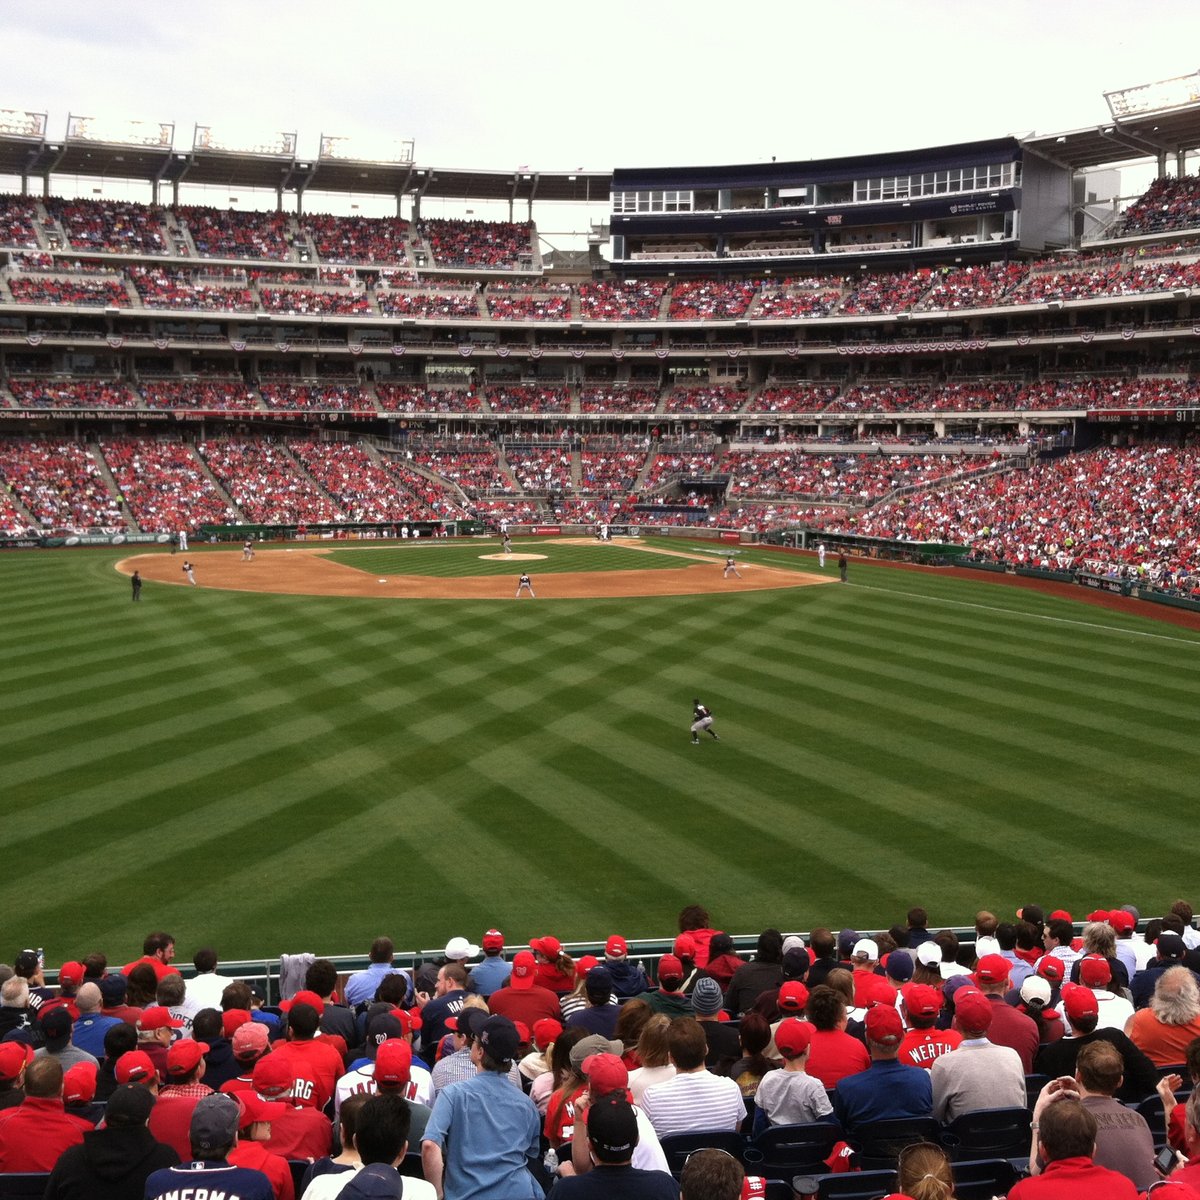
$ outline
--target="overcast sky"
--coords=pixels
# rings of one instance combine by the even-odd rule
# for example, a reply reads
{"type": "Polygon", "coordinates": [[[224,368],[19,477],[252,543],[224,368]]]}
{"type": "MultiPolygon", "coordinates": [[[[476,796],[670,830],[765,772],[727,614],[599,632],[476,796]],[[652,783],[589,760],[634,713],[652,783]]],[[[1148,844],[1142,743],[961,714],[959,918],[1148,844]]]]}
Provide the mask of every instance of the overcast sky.
{"type": "Polygon", "coordinates": [[[189,0],[182,4],[129,0],[0,0],[3,53],[0,107],[49,112],[51,136],[61,137],[69,115],[176,122],[176,148],[190,148],[194,123],[208,124],[227,142],[256,143],[281,130],[298,132],[300,156],[316,155],[320,133],[353,136],[365,147],[412,138],[419,165],[543,170],[801,159],[915,147],[1012,133],[1061,132],[1107,119],[1102,92],[1187,73],[1200,66],[1200,4],[1192,0],[1011,0],[989,5],[965,0],[793,0],[789,3],[664,3],[648,0],[404,3],[400,0],[189,0]]]}

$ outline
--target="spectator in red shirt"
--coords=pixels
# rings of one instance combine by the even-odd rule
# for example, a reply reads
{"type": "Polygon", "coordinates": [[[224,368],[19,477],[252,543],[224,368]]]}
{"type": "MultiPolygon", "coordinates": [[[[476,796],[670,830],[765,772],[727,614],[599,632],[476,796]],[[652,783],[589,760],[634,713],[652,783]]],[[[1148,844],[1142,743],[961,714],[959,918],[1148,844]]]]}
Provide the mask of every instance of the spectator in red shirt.
{"type": "Polygon", "coordinates": [[[328,1040],[317,1036],[324,1003],[313,992],[301,991],[288,1004],[287,1042],[276,1047],[272,1054],[285,1062],[293,1074],[292,1101],[322,1110],[333,1096],[335,1085],[346,1067],[342,1057],[328,1040]]]}
{"type": "Polygon", "coordinates": [[[808,1074],[820,1080],[827,1089],[834,1088],[841,1079],[870,1067],[870,1057],[865,1044],[845,1032],[848,1016],[845,1000],[839,992],[825,983],[814,988],[810,992],[805,1014],[814,1027],[807,1070],[808,1074]]]}
{"type": "Polygon", "coordinates": [[[143,956],[139,959],[127,964],[121,968],[121,974],[128,976],[134,967],[142,963],[149,965],[154,971],[157,979],[161,979],[164,975],[179,972],[171,964],[175,955],[175,938],[166,932],[159,931],[148,934],[143,943],[143,956]]]}
{"type": "Polygon", "coordinates": [[[181,1161],[188,1161],[190,1156],[190,1124],[193,1111],[199,1100],[212,1093],[212,1089],[201,1082],[205,1066],[204,1054],[209,1050],[207,1044],[186,1038],[172,1045],[167,1054],[166,1076],[168,1083],[159,1090],[159,1100],[149,1117],[149,1129],[157,1140],[171,1146],[180,1156],[181,1161]]]}
{"type": "Polygon", "coordinates": [[[324,1113],[314,1108],[294,1103],[287,1098],[296,1080],[292,1068],[277,1052],[268,1052],[259,1059],[253,1070],[253,1091],[265,1099],[281,1101],[283,1111],[272,1116],[270,1136],[265,1146],[268,1150],[287,1159],[315,1159],[328,1154],[332,1143],[332,1124],[324,1113]]]}
{"type": "Polygon", "coordinates": [[[25,1099],[20,1105],[0,1112],[0,1173],[49,1172],[62,1153],[70,1147],[82,1143],[84,1133],[94,1128],[90,1122],[66,1113],[63,1104],[63,1071],[58,1059],[45,1057],[31,1062],[25,1070],[25,1099]]]}
{"type": "Polygon", "coordinates": [[[226,1160],[235,1165],[264,1172],[270,1182],[277,1200],[295,1200],[295,1186],[287,1159],[269,1149],[266,1144],[271,1136],[273,1119],[286,1109],[284,1104],[263,1100],[254,1091],[244,1091],[234,1094],[240,1108],[238,1141],[228,1155],[226,1160]]]}
{"type": "Polygon", "coordinates": [[[1004,998],[1009,988],[1011,962],[1000,954],[988,954],[979,959],[974,974],[975,983],[993,1005],[992,1021],[987,1036],[993,1044],[1012,1047],[1020,1056],[1023,1070],[1027,1074],[1033,1073],[1033,1061],[1040,1044],[1039,1026],[1033,1019],[1006,1003],[1004,998]]]}
{"type": "Polygon", "coordinates": [[[927,984],[912,984],[903,992],[903,1012],[909,1029],[899,1049],[899,1061],[908,1065],[929,1069],[937,1058],[961,1045],[962,1035],[956,1030],[940,1030],[935,1027],[942,1005],[942,995],[939,989],[927,984]]]}

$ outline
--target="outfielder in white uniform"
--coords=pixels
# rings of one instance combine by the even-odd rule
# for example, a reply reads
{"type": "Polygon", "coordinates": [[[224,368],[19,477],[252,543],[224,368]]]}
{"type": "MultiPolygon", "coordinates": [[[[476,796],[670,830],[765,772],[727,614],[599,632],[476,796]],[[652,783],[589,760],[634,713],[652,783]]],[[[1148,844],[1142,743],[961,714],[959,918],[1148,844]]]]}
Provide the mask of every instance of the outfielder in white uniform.
{"type": "Polygon", "coordinates": [[[516,592],[516,598],[519,598],[523,590],[527,590],[530,597],[536,598],[532,585],[530,576],[527,574],[523,574],[519,577],[518,586],[516,592]]]}
{"type": "Polygon", "coordinates": [[[823,569],[825,565],[826,553],[826,547],[824,542],[819,543],[817,548],[819,568],[823,569]]]}
{"type": "Polygon", "coordinates": [[[180,551],[187,552],[189,548],[188,543],[188,536],[186,530],[180,530],[178,537],[178,548],[180,551]]]}
{"type": "Polygon", "coordinates": [[[693,721],[690,728],[692,744],[698,746],[700,732],[707,732],[715,740],[720,740],[717,734],[712,728],[713,718],[709,709],[696,698],[693,702],[693,721]]]}

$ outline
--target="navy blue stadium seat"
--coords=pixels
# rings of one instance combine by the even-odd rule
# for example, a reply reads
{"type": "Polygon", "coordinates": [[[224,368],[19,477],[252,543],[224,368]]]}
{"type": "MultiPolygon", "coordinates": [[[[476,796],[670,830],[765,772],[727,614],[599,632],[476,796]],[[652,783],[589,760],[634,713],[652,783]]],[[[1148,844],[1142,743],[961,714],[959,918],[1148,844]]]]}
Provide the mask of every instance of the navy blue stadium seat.
{"type": "Polygon", "coordinates": [[[940,1124],[932,1118],[916,1118],[878,1121],[857,1128],[848,1139],[854,1148],[853,1162],[860,1171],[894,1169],[900,1152],[906,1146],[919,1141],[939,1142],[942,1133],[940,1124]]]}
{"type": "Polygon", "coordinates": [[[35,1197],[39,1200],[45,1195],[49,1172],[33,1172],[31,1173],[8,1173],[0,1174],[0,1199],[5,1200],[27,1200],[35,1197]]]}
{"type": "Polygon", "coordinates": [[[1006,1158],[997,1158],[952,1163],[952,1170],[955,1186],[955,1200],[992,1200],[997,1196],[1004,1196],[1017,1181],[1021,1174],[1012,1161],[1006,1158]]]}
{"type": "Polygon", "coordinates": [[[1029,1154],[1031,1131],[1031,1117],[1028,1109],[1021,1107],[1007,1107],[972,1111],[961,1115],[945,1126],[942,1136],[942,1143],[954,1161],[1018,1157],[1029,1154]]]}
{"type": "Polygon", "coordinates": [[[879,1200],[893,1191],[896,1177],[893,1170],[852,1172],[806,1176],[799,1175],[793,1178],[792,1186],[796,1193],[807,1196],[815,1194],[822,1200],[879,1200]]]}
{"type": "Polygon", "coordinates": [[[1037,1073],[1025,1075],[1025,1083],[1028,1109],[1031,1114],[1041,1089],[1050,1081],[1050,1075],[1037,1073]]]}
{"type": "Polygon", "coordinates": [[[745,1140],[740,1133],[716,1130],[667,1135],[660,1140],[671,1174],[678,1179],[688,1155],[697,1150],[711,1148],[724,1150],[740,1161],[745,1147],[745,1140]]]}
{"type": "Polygon", "coordinates": [[[836,1143],[844,1137],[841,1126],[835,1122],[817,1122],[802,1124],[774,1126],[762,1131],[744,1151],[743,1158],[747,1173],[772,1178],[790,1178],[796,1175],[826,1173],[825,1164],[836,1143]]]}

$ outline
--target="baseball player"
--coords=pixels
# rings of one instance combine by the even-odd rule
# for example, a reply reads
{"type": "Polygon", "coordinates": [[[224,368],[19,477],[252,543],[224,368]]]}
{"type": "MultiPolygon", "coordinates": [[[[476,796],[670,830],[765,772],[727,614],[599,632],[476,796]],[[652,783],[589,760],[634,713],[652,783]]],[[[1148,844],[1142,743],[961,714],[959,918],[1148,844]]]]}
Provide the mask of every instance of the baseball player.
{"type": "Polygon", "coordinates": [[[506,517],[502,517],[499,522],[499,530],[503,538],[507,538],[508,534],[508,527],[509,523],[506,517]]]}
{"type": "Polygon", "coordinates": [[[826,547],[824,542],[820,542],[817,549],[819,568],[823,570],[825,566],[826,554],[826,547]]]}
{"type": "Polygon", "coordinates": [[[140,601],[140,596],[142,588],[142,580],[139,571],[135,570],[131,578],[132,594],[132,601],[136,602],[140,601]]]}
{"type": "Polygon", "coordinates": [[[696,698],[693,701],[693,721],[690,728],[692,744],[698,746],[700,732],[708,732],[714,740],[720,740],[716,732],[712,729],[713,719],[711,711],[696,698]]]}
{"type": "Polygon", "coordinates": [[[248,538],[244,543],[243,548],[243,561],[252,561],[255,556],[254,544],[252,539],[248,538]]]}
{"type": "Polygon", "coordinates": [[[193,586],[197,586],[193,572],[193,566],[189,560],[185,560],[182,570],[192,587],[193,586]]]}
{"type": "Polygon", "coordinates": [[[523,590],[527,590],[530,598],[536,598],[532,585],[530,576],[524,573],[519,576],[518,585],[515,598],[519,598],[523,590]]]}
{"type": "Polygon", "coordinates": [[[178,537],[178,549],[184,552],[187,552],[189,548],[187,531],[180,529],[178,537]]]}
{"type": "Polygon", "coordinates": [[[507,555],[512,555],[512,545],[511,538],[507,532],[504,532],[502,536],[502,542],[503,552],[507,555]]]}
{"type": "Polygon", "coordinates": [[[738,578],[743,578],[737,568],[735,558],[731,556],[727,556],[723,576],[724,578],[728,578],[731,572],[738,578]]]}

